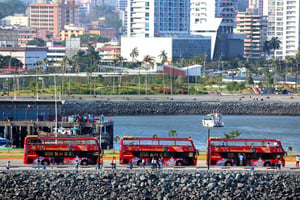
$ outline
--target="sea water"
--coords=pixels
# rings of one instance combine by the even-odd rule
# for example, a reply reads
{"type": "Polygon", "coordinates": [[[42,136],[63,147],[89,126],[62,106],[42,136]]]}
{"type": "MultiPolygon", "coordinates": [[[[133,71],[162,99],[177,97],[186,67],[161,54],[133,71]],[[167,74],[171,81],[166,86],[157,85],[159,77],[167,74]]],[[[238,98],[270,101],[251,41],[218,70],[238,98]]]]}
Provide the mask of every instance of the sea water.
{"type": "MultiPolygon", "coordinates": [[[[114,136],[121,136],[152,137],[155,133],[160,137],[169,137],[169,130],[175,130],[177,134],[177,137],[190,137],[192,138],[197,149],[202,150],[206,150],[206,142],[208,134],[208,129],[203,127],[202,126],[202,120],[203,116],[199,115],[162,115],[157,116],[113,116],[112,119],[114,122],[114,136]]],[[[242,115],[237,116],[233,115],[224,115],[223,119],[225,126],[220,128],[211,128],[210,133],[211,137],[224,137],[224,133],[230,133],[231,131],[238,130],[241,134],[238,138],[260,138],[277,139],[281,141],[284,148],[286,150],[291,147],[295,150],[300,150],[300,116],[264,116],[242,115]]],[[[118,149],[120,143],[116,143],[114,148],[118,149]]]]}

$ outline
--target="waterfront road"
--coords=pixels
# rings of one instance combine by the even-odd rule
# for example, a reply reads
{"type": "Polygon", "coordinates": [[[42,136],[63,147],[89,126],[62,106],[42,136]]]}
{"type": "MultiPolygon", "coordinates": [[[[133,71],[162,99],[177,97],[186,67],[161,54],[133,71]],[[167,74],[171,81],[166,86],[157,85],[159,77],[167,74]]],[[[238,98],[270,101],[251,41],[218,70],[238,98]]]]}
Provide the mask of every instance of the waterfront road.
{"type": "MultiPolygon", "coordinates": [[[[11,168],[10,170],[22,171],[23,170],[38,170],[37,166],[31,165],[24,165],[22,159],[14,159],[9,161],[11,161],[11,168]]],[[[207,170],[206,161],[204,160],[198,160],[197,165],[196,167],[192,166],[180,167],[170,167],[165,166],[163,170],[207,170]]],[[[211,165],[210,170],[251,170],[249,166],[235,167],[237,166],[229,167],[220,167],[212,166],[211,165]]],[[[45,169],[47,170],[75,170],[75,166],[73,165],[63,165],[59,166],[55,166],[51,167],[49,166],[45,169]]],[[[280,170],[285,171],[300,171],[300,168],[296,168],[295,166],[295,162],[287,162],[285,167],[284,167],[280,170]]],[[[78,170],[83,171],[95,171],[96,166],[94,165],[90,165],[88,166],[79,166],[78,170]]],[[[6,170],[6,166],[7,160],[6,159],[0,159],[0,171],[8,171],[6,170]]],[[[111,170],[110,160],[104,160],[104,168],[101,170],[111,170]]],[[[255,167],[254,170],[261,170],[274,171],[274,169],[267,167],[255,167]]],[[[119,165],[117,162],[117,170],[122,169],[128,169],[130,168],[126,165],[119,165]]],[[[143,170],[143,168],[136,166],[134,166],[133,170],[143,170]]],[[[150,166],[146,166],[145,169],[151,169],[150,166]]],[[[44,170],[41,166],[40,170],[44,170]]]]}

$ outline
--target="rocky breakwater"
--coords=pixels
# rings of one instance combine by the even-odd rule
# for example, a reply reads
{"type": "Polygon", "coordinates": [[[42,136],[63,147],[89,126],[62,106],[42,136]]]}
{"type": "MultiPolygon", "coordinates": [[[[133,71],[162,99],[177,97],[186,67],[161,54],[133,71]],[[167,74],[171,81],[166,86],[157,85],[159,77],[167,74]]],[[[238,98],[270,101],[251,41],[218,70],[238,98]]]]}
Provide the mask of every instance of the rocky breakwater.
{"type": "Polygon", "coordinates": [[[131,171],[127,170],[118,170],[114,171],[105,171],[101,172],[85,171],[74,172],[70,171],[27,171],[23,172],[19,171],[0,172],[0,199],[101,199],[136,199],[140,200],[145,199],[238,199],[299,199],[300,195],[300,173],[292,172],[258,172],[253,174],[249,171],[215,171],[211,172],[194,170],[187,171],[179,170],[154,171],[148,170],[144,171],[136,170],[131,171]]]}
{"type": "Polygon", "coordinates": [[[283,115],[300,116],[300,102],[286,102],[250,101],[243,102],[239,101],[233,102],[210,102],[188,101],[87,101],[83,100],[81,101],[66,101],[62,106],[62,115],[81,114],[85,114],[87,113],[97,115],[105,114],[116,115],[184,115],[195,114],[204,115],[217,110],[225,115],[283,115]]]}

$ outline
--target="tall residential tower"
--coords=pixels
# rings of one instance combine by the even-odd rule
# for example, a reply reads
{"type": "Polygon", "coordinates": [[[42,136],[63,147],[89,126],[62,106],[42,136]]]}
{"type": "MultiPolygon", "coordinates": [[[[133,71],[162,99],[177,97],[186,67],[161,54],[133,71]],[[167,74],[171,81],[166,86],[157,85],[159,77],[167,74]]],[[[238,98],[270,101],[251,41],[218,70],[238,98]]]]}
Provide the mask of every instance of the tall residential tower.
{"type": "Polygon", "coordinates": [[[155,0],[151,1],[147,0],[128,0],[127,17],[128,17],[127,24],[127,35],[135,37],[155,37],[173,35],[188,35],[190,31],[190,0],[155,0]]]}
{"type": "Polygon", "coordinates": [[[299,36],[300,32],[299,23],[300,23],[299,19],[300,1],[298,0],[268,0],[267,8],[268,12],[268,37],[269,41],[272,37],[277,37],[281,41],[280,48],[281,49],[275,50],[274,54],[275,58],[281,59],[285,59],[286,56],[290,56],[295,57],[297,51],[300,44],[299,36]]]}

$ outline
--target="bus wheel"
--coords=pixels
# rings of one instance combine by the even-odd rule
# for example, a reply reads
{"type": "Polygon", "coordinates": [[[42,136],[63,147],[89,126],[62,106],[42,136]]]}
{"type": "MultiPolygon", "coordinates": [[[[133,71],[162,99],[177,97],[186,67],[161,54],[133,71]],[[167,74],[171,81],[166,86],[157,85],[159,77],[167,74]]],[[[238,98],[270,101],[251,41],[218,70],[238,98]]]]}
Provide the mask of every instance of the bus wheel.
{"type": "Polygon", "coordinates": [[[232,163],[231,162],[227,162],[226,161],[225,166],[232,166],[232,163]]]}
{"type": "Polygon", "coordinates": [[[43,160],[41,164],[44,165],[48,166],[49,165],[49,161],[47,160],[43,160]]]}
{"type": "Polygon", "coordinates": [[[265,164],[264,162],[264,167],[270,167],[271,166],[270,162],[266,162],[265,164]]]}
{"type": "Polygon", "coordinates": [[[177,166],[182,166],[183,164],[183,162],[181,161],[179,161],[177,162],[176,163],[177,166]]]}
{"type": "Polygon", "coordinates": [[[83,160],[81,163],[81,165],[83,165],[87,166],[88,164],[87,160],[83,160]]]}

